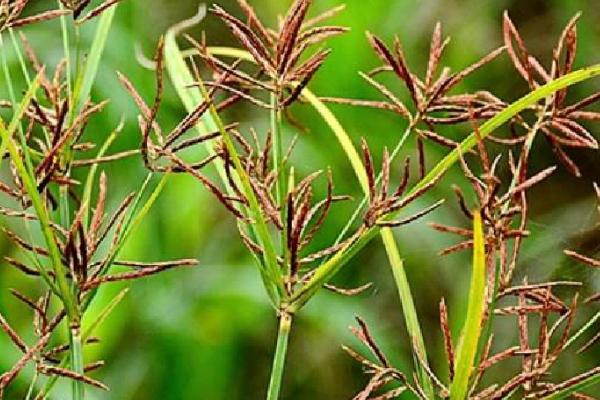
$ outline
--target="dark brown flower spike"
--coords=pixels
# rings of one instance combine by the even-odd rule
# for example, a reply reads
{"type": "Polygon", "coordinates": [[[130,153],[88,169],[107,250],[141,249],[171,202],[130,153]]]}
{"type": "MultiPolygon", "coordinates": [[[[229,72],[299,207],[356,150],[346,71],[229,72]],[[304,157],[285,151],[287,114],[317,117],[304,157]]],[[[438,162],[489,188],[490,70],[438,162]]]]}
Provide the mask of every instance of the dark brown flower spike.
{"type": "MultiPolygon", "coordinates": [[[[368,41],[383,65],[375,69],[370,74],[360,74],[367,82],[383,95],[385,101],[376,101],[326,97],[321,99],[324,101],[359,106],[366,106],[395,112],[409,121],[409,130],[417,128],[417,148],[420,176],[424,177],[426,168],[424,142],[427,139],[452,149],[456,147],[458,140],[446,137],[435,131],[438,125],[452,125],[491,118],[506,106],[504,102],[488,92],[482,91],[473,93],[451,94],[452,90],[469,75],[491,62],[504,51],[504,47],[498,48],[462,71],[451,73],[449,68],[439,68],[443,53],[449,42],[448,38],[443,39],[441,24],[437,23],[431,41],[429,58],[426,70],[422,79],[410,70],[399,38],[394,38],[393,47],[388,47],[380,38],[367,31],[368,41]],[[393,73],[407,89],[413,107],[408,107],[392,90],[376,80],[375,76],[387,72],[393,73]]],[[[491,135],[490,140],[502,140],[491,135]]]]}
{"type": "MultiPolygon", "coordinates": [[[[253,58],[260,69],[259,75],[264,75],[269,79],[263,82],[244,73],[235,73],[232,68],[199,48],[200,56],[205,59],[207,65],[218,74],[229,69],[236,78],[230,83],[238,85],[244,90],[266,89],[274,93],[278,98],[277,107],[282,109],[292,104],[298,97],[328,56],[329,50],[319,50],[311,56],[303,57],[308,48],[321,43],[330,38],[346,32],[346,28],[334,26],[314,27],[314,25],[335,14],[339,8],[304,23],[312,0],[296,0],[291,6],[277,33],[270,30],[261,22],[253,8],[244,0],[237,0],[247,18],[247,22],[243,22],[217,5],[213,5],[211,12],[223,21],[253,58]]],[[[235,88],[227,89],[233,92],[235,88]]]]}
{"type": "Polygon", "coordinates": [[[372,155],[364,138],[361,143],[369,189],[369,205],[364,216],[364,223],[367,228],[377,225],[381,226],[394,227],[405,225],[418,219],[428,214],[441,205],[444,201],[439,201],[409,217],[400,220],[394,221],[387,220],[385,217],[405,207],[427,193],[438,181],[434,180],[408,196],[403,196],[408,184],[409,179],[410,163],[407,157],[404,167],[404,172],[402,180],[397,188],[390,194],[389,186],[391,178],[390,176],[391,172],[390,159],[387,149],[384,149],[381,171],[381,181],[379,189],[377,186],[377,180],[372,155]]]}
{"type": "Polygon", "coordinates": [[[363,390],[353,398],[362,400],[373,399],[392,399],[408,390],[421,399],[426,399],[417,378],[412,385],[403,373],[391,366],[387,358],[375,341],[364,320],[356,316],[358,327],[350,327],[351,331],[370,352],[376,361],[374,362],[355,351],[347,346],[343,346],[343,350],[347,352],[350,356],[362,364],[365,369],[365,373],[371,376],[370,380],[363,390]],[[383,393],[378,395],[374,394],[379,391],[383,393]],[[391,384],[395,385],[390,389],[391,384]]]}
{"type": "Polygon", "coordinates": [[[454,366],[455,360],[455,353],[451,335],[451,331],[449,326],[448,317],[448,313],[446,304],[444,298],[442,298],[439,306],[440,322],[441,330],[443,335],[444,341],[444,347],[448,364],[449,372],[449,382],[453,379],[455,370],[454,366]]]}
{"type": "Polygon", "coordinates": [[[23,26],[37,23],[53,19],[70,13],[70,10],[53,10],[47,11],[28,17],[21,17],[21,13],[31,0],[0,0],[0,32],[10,28],[18,28],[23,26]]]}
{"type": "MultiPolygon", "coordinates": [[[[90,120],[103,111],[107,101],[96,103],[85,101],[80,109],[75,109],[67,90],[65,62],[59,62],[53,75],[49,76],[25,36],[20,34],[26,56],[33,70],[37,73],[41,89],[39,94],[26,105],[21,122],[25,127],[18,151],[20,156],[27,159],[27,177],[31,182],[28,188],[13,155],[2,160],[6,165],[5,181],[0,184],[0,191],[8,202],[8,206],[0,206],[0,214],[27,224],[34,221],[47,226],[46,236],[50,236],[55,247],[40,245],[29,235],[26,240],[5,227],[4,232],[22,252],[26,261],[10,258],[5,259],[8,264],[33,279],[43,279],[47,285],[47,292],[38,299],[14,289],[11,293],[33,313],[32,324],[39,343],[30,349],[1,317],[0,325],[24,355],[10,371],[0,377],[0,392],[12,381],[28,362],[34,363],[38,373],[49,376],[60,376],[106,389],[103,384],[84,374],[102,366],[101,361],[84,366],[83,373],[57,366],[65,355],[51,350],[67,346],[61,343],[47,349],[48,340],[57,336],[57,328],[67,315],[66,307],[56,311],[56,298],[65,299],[56,284],[61,276],[56,270],[49,270],[46,265],[59,263],[63,266],[66,285],[73,295],[73,308],[83,313],[93,298],[97,288],[104,283],[142,278],[168,269],[192,265],[192,260],[152,263],[121,262],[116,258],[128,235],[131,221],[138,211],[134,193],[127,196],[110,216],[107,212],[107,201],[110,192],[105,173],[100,174],[95,207],[92,208],[92,186],[98,165],[138,154],[140,150],[128,150],[113,154],[106,154],[122,124],[109,136],[107,143],[100,143],[98,156],[83,154],[96,148],[96,143],[84,142],[90,120]],[[83,169],[82,176],[90,183],[82,189],[79,181],[70,176],[74,168],[83,169]],[[117,263],[131,270],[118,274],[108,274],[109,268],[117,263]],[[39,207],[46,207],[48,213],[43,221],[39,213],[39,207]],[[39,198],[35,198],[31,193],[31,185],[39,191],[39,198]],[[62,212],[51,212],[61,202],[62,212]]],[[[69,313],[69,329],[79,330],[79,322],[69,313]]]]}
{"type": "Polygon", "coordinates": [[[77,19],[77,23],[82,23],[89,20],[94,18],[99,15],[107,9],[112,6],[119,2],[121,0],[105,0],[99,5],[93,9],[86,15],[84,17],[80,18],[81,15],[91,2],[91,0],[60,0],[64,7],[73,12],[74,19],[77,19]]]}
{"type": "MultiPolygon", "coordinates": [[[[462,71],[451,74],[448,68],[443,68],[441,73],[436,77],[443,52],[449,42],[447,38],[442,40],[441,24],[437,23],[431,41],[430,55],[426,71],[422,80],[415,74],[411,72],[403,52],[400,40],[396,37],[394,41],[393,50],[389,49],[382,40],[371,33],[367,33],[368,40],[384,66],[376,69],[368,75],[362,75],[366,80],[386,97],[391,102],[375,102],[363,104],[380,108],[398,111],[403,117],[407,118],[415,125],[420,122],[424,122],[431,129],[432,125],[445,124],[454,124],[471,120],[469,108],[474,109],[474,114],[479,118],[489,118],[503,108],[503,102],[485,92],[471,94],[449,95],[448,92],[469,75],[495,59],[505,48],[498,48],[483,58],[462,71]],[[408,112],[408,108],[397,99],[390,90],[373,79],[375,75],[387,71],[393,72],[401,80],[408,90],[415,110],[413,114],[408,112]]],[[[354,100],[337,99],[338,102],[347,102],[352,104],[354,100]]]]}
{"type": "Polygon", "coordinates": [[[107,0],[102,3],[91,10],[84,16],[80,18],[79,16],[87,6],[86,4],[81,4],[74,13],[75,18],[78,18],[76,22],[79,24],[81,24],[93,19],[99,16],[104,12],[111,7],[116,5],[120,0],[107,0]]]}
{"type": "MultiPolygon", "coordinates": [[[[566,105],[567,92],[566,88],[557,92],[544,110],[544,115],[537,124],[547,141],[562,164],[575,176],[581,176],[580,170],[563,148],[568,147],[598,149],[598,143],[594,136],[581,124],[589,121],[599,120],[598,113],[584,110],[589,106],[597,103],[600,98],[597,92],[572,105],[566,105]]],[[[544,68],[538,60],[528,53],[524,42],[507,13],[504,15],[504,37],[508,52],[515,67],[532,89],[572,72],[576,56],[577,42],[576,24],[580,15],[575,15],[568,23],[564,29],[554,50],[551,65],[549,69],[544,68]],[[513,46],[516,41],[517,47],[513,46]]]]}

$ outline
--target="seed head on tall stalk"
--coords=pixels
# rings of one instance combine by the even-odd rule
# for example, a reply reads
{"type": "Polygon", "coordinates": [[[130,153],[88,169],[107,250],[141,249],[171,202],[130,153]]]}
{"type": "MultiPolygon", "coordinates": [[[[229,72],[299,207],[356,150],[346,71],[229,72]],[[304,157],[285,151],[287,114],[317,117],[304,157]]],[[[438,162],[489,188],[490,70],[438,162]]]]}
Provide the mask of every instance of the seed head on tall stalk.
{"type": "MultiPolygon", "coordinates": [[[[5,316],[0,316],[0,327],[22,354],[11,369],[0,375],[0,396],[30,362],[35,369],[29,396],[33,395],[40,375],[49,377],[36,398],[45,398],[59,376],[73,380],[73,400],[83,400],[85,384],[107,390],[104,384],[87,374],[103,366],[103,361],[85,362],[84,352],[87,346],[98,341],[92,334],[125,294],[126,290],[117,295],[100,314],[88,317],[90,322],[84,330],[81,323],[100,286],[113,282],[127,281],[152,275],[172,268],[195,265],[195,259],[153,263],[123,260],[118,256],[134,228],[148,211],[164,184],[164,180],[147,196],[151,176],[142,184],[138,193],[131,193],[111,212],[110,188],[106,173],[98,171],[102,165],[140,154],[138,149],[108,154],[111,145],[121,129],[121,125],[102,142],[90,134],[89,123],[106,107],[107,101],[93,103],[81,85],[75,85],[78,94],[72,93],[67,71],[71,60],[65,58],[56,65],[53,74],[40,59],[21,31],[21,43],[13,41],[14,49],[22,62],[21,69],[29,86],[23,98],[17,103],[11,72],[5,61],[3,71],[12,99],[1,103],[13,112],[9,123],[0,118],[1,158],[7,179],[0,183],[0,190],[4,198],[0,214],[25,226],[25,236],[6,226],[2,230],[19,251],[19,257],[6,257],[6,263],[37,282],[42,294],[31,295],[17,289],[10,292],[33,314],[32,320],[36,341],[31,346],[10,324],[5,316]],[[61,328],[67,328],[69,343],[62,343],[61,328]],[[44,240],[43,245],[34,240],[39,229],[44,240]],[[113,266],[120,266],[124,271],[115,273],[110,271],[113,266]],[[78,180],[72,177],[71,171],[77,171],[78,180]],[[97,195],[93,198],[93,188],[97,186],[97,195]],[[72,100],[81,97],[81,104],[72,100]],[[31,72],[36,77],[30,80],[31,72]]],[[[23,25],[15,17],[26,2],[12,2],[7,27],[11,29],[23,25]]],[[[78,81],[94,80],[96,70],[89,60],[78,81]]],[[[47,17],[64,15],[66,11],[59,10],[26,21],[30,23],[44,21],[47,17]]],[[[101,52],[102,40],[97,40],[91,54],[101,52]]],[[[96,17],[107,7],[94,11],[96,17]]],[[[112,18],[113,9],[107,12],[112,18]]],[[[7,57],[3,46],[2,56],[7,57]]]]}

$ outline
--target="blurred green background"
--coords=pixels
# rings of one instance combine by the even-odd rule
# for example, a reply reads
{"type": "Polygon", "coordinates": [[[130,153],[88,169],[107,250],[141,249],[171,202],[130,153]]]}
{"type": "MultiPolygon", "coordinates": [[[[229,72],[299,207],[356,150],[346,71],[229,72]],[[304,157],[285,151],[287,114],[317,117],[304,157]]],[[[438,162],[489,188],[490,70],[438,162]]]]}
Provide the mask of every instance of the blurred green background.
{"type": "MultiPolygon", "coordinates": [[[[122,257],[126,259],[159,260],[195,256],[202,264],[197,268],[172,271],[133,284],[127,297],[98,332],[102,342],[89,348],[85,360],[105,359],[108,365],[92,375],[112,387],[108,394],[90,388],[89,399],[209,399],[255,399],[264,398],[275,340],[276,320],[263,292],[255,266],[238,239],[235,225],[225,210],[190,177],[174,177],[141,227],[135,232],[122,257]]],[[[507,8],[534,54],[547,61],[563,26],[578,11],[584,11],[578,29],[580,43],[577,67],[600,62],[600,9],[596,1],[540,0],[369,0],[347,0],[347,9],[332,21],[352,28],[348,34],[329,42],[334,51],[310,87],[318,95],[378,99],[378,95],[356,74],[378,65],[363,33],[369,29],[389,42],[396,34],[401,38],[412,70],[424,72],[431,32],[436,21],[442,21],[445,33],[453,38],[442,63],[458,71],[501,44],[502,13],[507,8]]],[[[406,373],[412,370],[412,359],[397,294],[381,244],[376,239],[334,279],[340,285],[348,287],[374,282],[372,290],[352,299],[326,292],[319,293],[295,320],[283,385],[282,399],[350,399],[366,382],[359,366],[340,349],[341,344],[358,345],[347,329],[356,314],[364,317],[393,361],[406,373]]],[[[597,218],[592,186],[600,170],[598,153],[587,151],[571,152],[585,175],[575,180],[563,168],[531,192],[531,235],[522,252],[518,277],[529,276],[532,282],[556,276],[586,279],[585,295],[599,287],[599,275],[564,260],[562,249],[579,247],[584,239],[599,243],[600,234],[594,229],[597,218]]],[[[124,0],[120,6],[93,92],[94,99],[111,99],[108,110],[96,118],[88,133],[90,140],[102,139],[125,117],[126,127],[114,149],[133,149],[139,144],[135,105],[119,84],[114,71],[126,73],[149,102],[154,92],[153,73],[142,68],[135,59],[135,45],[150,55],[158,39],[170,25],[193,14],[199,3],[194,0],[124,0]]],[[[435,232],[423,221],[396,231],[434,367],[444,377],[446,373],[436,308],[442,295],[448,302],[453,330],[460,326],[469,274],[469,253],[440,258],[436,253],[455,239],[435,232]]],[[[310,131],[302,133],[294,161],[302,174],[330,166],[334,170],[337,192],[361,197],[351,169],[330,130],[308,105],[294,105],[292,112],[310,131]]],[[[406,123],[388,112],[335,106],[334,111],[356,141],[364,135],[379,155],[384,146],[393,146],[406,123]]],[[[506,55],[469,78],[461,88],[491,90],[507,101],[526,93],[526,87],[513,70],[506,55]]],[[[30,314],[7,291],[12,286],[32,295],[40,294],[38,286],[4,265],[0,269],[0,310],[25,337],[31,337],[30,314]]],[[[139,157],[107,166],[113,208],[128,192],[137,190],[145,174],[139,157]]],[[[53,68],[63,54],[59,22],[50,22],[24,30],[42,60],[53,68]]],[[[567,377],[592,366],[600,356],[598,344],[584,355],[570,355],[557,371],[556,377],[567,377]]],[[[197,38],[204,29],[210,44],[237,44],[220,23],[210,16],[191,34],[197,38]]],[[[159,119],[165,128],[175,125],[185,112],[170,85],[159,119]]],[[[251,107],[237,108],[224,119],[239,119],[260,129],[267,127],[266,113],[251,107]]],[[[265,21],[273,21],[286,10],[291,1],[253,0],[253,4],[265,21]]],[[[356,203],[338,207],[325,232],[317,239],[322,245],[343,226],[356,203]]],[[[465,221],[452,200],[426,220],[463,225],[465,221]]],[[[533,149],[532,172],[556,163],[549,148],[540,140],[533,149]]],[[[427,200],[451,195],[450,183],[469,189],[459,172],[454,170],[427,200]]],[[[10,367],[19,354],[0,334],[0,372],[10,367]]],[[[497,328],[501,343],[515,342],[514,323],[500,318],[497,328]]],[[[6,395],[10,399],[22,398],[32,371],[28,370],[6,395]]],[[[119,283],[103,289],[96,305],[101,306],[123,287],[119,283]]],[[[600,88],[597,80],[570,91],[575,99],[600,88]]],[[[315,0],[312,14],[340,4],[340,0],[315,0]]],[[[0,255],[9,255],[15,252],[3,234],[0,238],[0,255]]],[[[51,398],[66,400],[68,385],[63,382],[51,398]]],[[[93,22],[82,30],[82,41],[88,44],[95,28],[93,22]]],[[[241,15],[234,0],[216,2],[237,15],[241,15]]],[[[432,144],[428,148],[432,162],[445,151],[432,144]]],[[[31,10],[47,8],[53,1],[33,1],[31,10]]],[[[467,133],[456,129],[447,133],[457,139],[467,133]]],[[[18,72],[15,56],[9,51],[12,69],[18,72]]],[[[285,126],[288,139],[295,132],[292,126],[285,126]]],[[[404,153],[414,155],[412,140],[404,153]]],[[[2,82],[0,98],[8,97],[2,82]]],[[[500,368],[497,377],[507,373],[500,368]]]]}

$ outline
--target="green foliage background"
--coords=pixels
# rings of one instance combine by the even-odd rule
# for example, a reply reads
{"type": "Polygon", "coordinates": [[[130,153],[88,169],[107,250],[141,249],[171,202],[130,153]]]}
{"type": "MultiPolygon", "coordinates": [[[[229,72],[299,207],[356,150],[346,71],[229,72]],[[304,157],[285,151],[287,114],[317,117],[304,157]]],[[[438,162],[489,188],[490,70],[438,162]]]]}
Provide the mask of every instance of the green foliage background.
{"type": "MultiPolygon", "coordinates": [[[[94,375],[112,387],[109,394],[89,389],[90,399],[207,399],[256,399],[264,397],[275,340],[276,322],[251,259],[238,240],[233,220],[195,181],[184,176],[171,179],[149,217],[133,236],[122,258],[157,260],[193,256],[201,261],[201,267],[170,272],[134,284],[130,293],[98,333],[103,342],[88,349],[85,360],[106,359],[108,365],[94,375]]],[[[319,95],[377,98],[377,94],[356,74],[378,65],[363,33],[367,29],[388,40],[399,34],[413,71],[424,71],[431,32],[438,19],[452,39],[443,62],[457,71],[501,44],[501,13],[507,8],[533,52],[547,62],[562,27],[576,11],[584,11],[578,29],[580,43],[577,67],[600,62],[600,9],[595,1],[553,0],[348,0],[346,10],[333,22],[353,28],[350,33],[329,43],[334,51],[310,88],[319,95]]],[[[411,371],[410,349],[396,292],[381,243],[374,241],[336,277],[336,283],[346,286],[375,282],[372,290],[354,299],[322,292],[299,315],[293,329],[282,394],[284,399],[348,399],[366,383],[359,368],[340,348],[341,343],[356,344],[347,329],[356,313],[366,318],[384,348],[402,370],[411,371]]],[[[572,179],[563,169],[531,192],[532,234],[522,253],[519,276],[529,275],[532,281],[555,275],[565,277],[586,275],[588,293],[599,286],[599,275],[565,261],[561,250],[600,243],[591,182],[599,178],[600,164],[597,152],[572,152],[584,171],[583,179],[572,179]]],[[[108,110],[94,120],[88,139],[104,138],[124,117],[126,126],[116,146],[120,149],[135,148],[139,142],[135,105],[117,81],[116,69],[128,76],[148,100],[154,93],[153,73],[140,67],[134,55],[136,45],[150,55],[159,37],[170,25],[195,13],[197,0],[124,0],[120,5],[93,92],[94,99],[111,99],[108,110]]],[[[469,272],[469,253],[440,258],[436,253],[453,239],[435,232],[423,222],[396,231],[434,367],[446,371],[437,315],[439,298],[447,297],[453,330],[459,328],[464,314],[469,272]]],[[[297,105],[291,111],[309,130],[302,134],[294,161],[301,174],[331,165],[335,175],[337,192],[351,193],[360,200],[360,188],[333,135],[309,106],[297,105]]],[[[334,111],[356,141],[364,135],[376,152],[395,143],[406,123],[384,112],[335,106],[334,111]]],[[[527,91],[505,56],[469,78],[464,87],[490,90],[511,101],[527,91]]],[[[26,336],[31,336],[30,314],[5,290],[16,286],[33,295],[40,289],[4,265],[0,265],[0,311],[26,336]]],[[[138,188],[145,174],[139,157],[107,167],[114,207],[125,194],[138,188]]],[[[24,30],[42,60],[52,68],[62,55],[60,27],[56,21],[24,30]]],[[[160,119],[164,126],[173,126],[185,113],[172,87],[168,87],[160,119]]],[[[556,374],[566,377],[593,365],[600,356],[598,344],[585,355],[571,357],[556,374]]],[[[229,33],[210,16],[192,35],[205,31],[210,44],[236,44],[229,33]]],[[[267,116],[254,108],[237,108],[226,115],[225,120],[241,120],[262,130],[267,128],[267,116]]],[[[253,4],[264,19],[275,22],[291,1],[255,0],[253,4]]],[[[352,211],[352,203],[338,208],[328,229],[318,240],[324,245],[328,235],[335,235],[352,211]]],[[[532,170],[536,171],[555,162],[550,150],[541,140],[534,148],[532,170]]],[[[449,202],[428,221],[465,224],[454,203],[449,202]]],[[[18,354],[0,334],[0,372],[11,366],[18,354]]],[[[432,196],[451,196],[450,182],[468,188],[458,171],[452,171],[432,196]]],[[[8,394],[8,399],[21,399],[32,371],[28,370],[8,394]]],[[[500,320],[500,341],[514,341],[516,333],[510,321],[500,320]]],[[[96,305],[103,304],[120,289],[119,283],[103,289],[96,305]]],[[[598,80],[570,91],[575,99],[600,86],[598,80]]],[[[314,12],[340,4],[340,0],[315,0],[314,12]]],[[[0,255],[16,253],[4,235],[0,235],[0,255]]],[[[93,33],[93,23],[83,29],[81,40],[88,43],[93,33]]],[[[218,0],[221,7],[239,12],[233,0],[218,0]]],[[[67,399],[65,383],[56,390],[54,399],[67,399]]],[[[432,145],[428,147],[432,161],[445,151],[432,145]]],[[[296,129],[286,124],[286,138],[290,138],[296,129]]],[[[460,139],[466,132],[454,131],[447,134],[460,139]]],[[[14,54],[9,54],[14,72],[18,71],[14,54]]],[[[36,1],[34,7],[45,8],[46,1],[36,1]]],[[[2,82],[0,98],[8,97],[2,82]]],[[[414,155],[412,140],[406,151],[414,155]]]]}

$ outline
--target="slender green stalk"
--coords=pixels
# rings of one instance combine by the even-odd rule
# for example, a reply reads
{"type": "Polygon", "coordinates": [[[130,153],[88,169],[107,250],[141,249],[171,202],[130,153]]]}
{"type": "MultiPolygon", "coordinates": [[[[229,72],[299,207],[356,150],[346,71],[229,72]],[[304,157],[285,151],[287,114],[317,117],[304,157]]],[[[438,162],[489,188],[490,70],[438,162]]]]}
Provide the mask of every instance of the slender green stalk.
{"type": "Polygon", "coordinates": [[[587,321],[575,334],[570,337],[563,348],[563,350],[569,347],[584,333],[591,327],[599,320],[600,320],[600,311],[598,311],[594,316],[587,321]]]}
{"type": "MultiPolygon", "coordinates": [[[[33,174],[30,168],[26,166],[13,140],[12,135],[16,127],[12,122],[8,129],[5,127],[4,122],[0,118],[0,133],[3,143],[10,155],[16,169],[30,198],[42,229],[42,233],[46,242],[56,277],[57,285],[57,289],[67,311],[70,321],[75,322],[79,322],[79,317],[75,299],[66,278],[66,271],[61,259],[60,251],[55,240],[48,213],[43,201],[38,193],[33,174]]],[[[23,112],[39,86],[39,75],[32,83],[24,97],[20,107],[23,112]]],[[[43,269],[39,272],[46,276],[46,279],[52,289],[55,287],[48,275],[47,271],[43,269]]],[[[14,113],[16,118],[20,118],[18,113],[14,113]]]]}
{"type": "MultiPolygon", "coordinates": [[[[106,10],[100,17],[94,38],[84,66],[81,70],[78,66],[76,76],[76,81],[74,85],[72,98],[73,100],[70,117],[72,121],[81,110],[85,104],[91,92],[92,87],[95,80],[101,58],[103,54],[110,30],[118,4],[106,10]]],[[[79,54],[75,57],[79,59],[79,54]]],[[[76,64],[79,65],[78,61],[76,64]]]]}
{"type": "Polygon", "coordinates": [[[18,45],[14,31],[12,28],[9,28],[9,32],[13,46],[15,50],[19,64],[20,67],[24,77],[25,77],[27,84],[30,84],[31,79],[22,53],[20,50],[20,46],[18,45]]]}
{"type": "MultiPolygon", "coordinates": [[[[276,186],[276,199],[281,208],[280,212],[282,221],[285,221],[286,209],[286,204],[285,199],[287,191],[285,187],[287,179],[284,166],[282,165],[283,159],[283,148],[281,122],[281,114],[279,107],[278,95],[272,92],[271,97],[270,123],[273,140],[273,149],[272,153],[273,163],[273,170],[277,177],[275,182],[276,186]]],[[[286,230],[282,229],[280,237],[280,244],[281,252],[286,260],[286,230]]]]}
{"type": "MultiPolygon", "coordinates": [[[[510,105],[490,119],[480,127],[478,136],[474,132],[468,137],[454,150],[446,156],[420,181],[408,192],[406,196],[411,195],[437,179],[459,160],[461,155],[475,146],[479,137],[484,138],[525,109],[558,91],[565,88],[600,75],[600,64],[575,71],[549,82],[524,96],[510,105]]],[[[297,309],[303,306],[321,286],[332,278],[353,256],[376,236],[380,228],[374,227],[365,231],[353,244],[343,247],[330,259],[318,267],[311,279],[301,288],[292,295],[291,300],[294,304],[293,309],[297,309]]]]}
{"type": "Polygon", "coordinates": [[[403,261],[400,255],[396,242],[394,238],[392,229],[388,228],[381,229],[381,234],[400,299],[403,313],[411,344],[415,347],[415,351],[419,353],[415,358],[415,366],[419,372],[419,378],[423,385],[426,393],[432,398],[434,397],[434,389],[429,376],[423,367],[422,362],[427,363],[427,353],[413,297],[405,270],[403,261]]]}
{"type": "Polygon", "coordinates": [[[362,189],[368,193],[368,179],[361,157],[352,142],[348,134],[339,121],[324,103],[318,99],[318,97],[308,90],[304,89],[301,94],[321,116],[329,126],[340,144],[350,163],[362,189]]]}
{"type": "Polygon", "coordinates": [[[271,97],[270,123],[273,140],[273,168],[278,177],[276,183],[276,194],[278,203],[281,204],[285,196],[285,183],[286,177],[283,171],[282,160],[283,162],[283,148],[281,122],[281,113],[279,109],[279,104],[277,94],[273,93],[271,97]]]}
{"type": "MultiPolygon", "coordinates": [[[[82,343],[85,343],[99,326],[104,322],[129,291],[129,289],[125,288],[116,295],[95,317],[93,322],[84,329],[82,339],[82,343]]],[[[59,378],[56,374],[48,378],[40,391],[36,395],[35,399],[40,400],[46,398],[59,378]]],[[[71,353],[69,356],[64,358],[59,365],[61,367],[65,367],[70,361],[71,353]]],[[[88,302],[83,308],[85,310],[89,304],[88,302]]]]}
{"type": "MultiPolygon", "coordinates": [[[[70,345],[71,367],[74,372],[81,375],[84,375],[84,364],[82,340],[80,328],[78,325],[70,328],[70,345]]],[[[85,396],[85,390],[84,383],[80,380],[72,380],[72,400],[83,400],[85,396]]]]}
{"type": "MultiPolygon", "coordinates": [[[[64,57],[66,61],[66,68],[67,90],[70,97],[73,93],[72,88],[73,83],[72,80],[72,71],[70,51],[69,37],[67,21],[67,17],[68,16],[64,15],[60,17],[61,30],[63,43],[63,47],[64,57]]],[[[64,9],[63,3],[59,0],[57,0],[58,5],[60,10],[64,9]]]]}
{"type": "Polygon", "coordinates": [[[278,400],[281,386],[289,338],[292,322],[292,315],[284,312],[280,315],[279,327],[276,346],[274,357],[267,396],[267,400],[278,400]]]}
{"type": "Polygon", "coordinates": [[[0,52],[2,56],[2,66],[3,70],[4,78],[6,82],[5,84],[8,90],[9,98],[14,106],[16,103],[16,99],[13,86],[12,84],[12,80],[10,75],[10,71],[7,58],[7,52],[4,43],[3,35],[4,34],[0,33],[0,52]]]}
{"type": "Polygon", "coordinates": [[[26,395],[25,400],[31,400],[39,375],[37,371],[34,371],[33,376],[31,381],[26,395]]]}
{"type": "MultiPolygon", "coordinates": [[[[180,32],[200,22],[205,13],[205,8],[200,7],[198,15],[171,28],[165,36],[165,62],[169,77],[187,111],[191,112],[206,99],[205,94],[206,90],[195,87],[189,88],[190,84],[197,81],[192,75],[185,61],[186,54],[179,49],[176,38],[180,32]]],[[[274,307],[279,307],[279,302],[277,293],[272,283],[272,268],[268,267],[264,257],[254,257],[264,286],[271,302],[274,307]]],[[[200,135],[219,130],[219,125],[214,117],[215,113],[210,112],[203,115],[196,127],[200,135]]],[[[220,178],[229,195],[235,194],[228,180],[223,163],[214,163],[220,178]]],[[[253,226],[246,232],[256,242],[260,241],[257,228],[253,226]]],[[[205,146],[207,153],[214,156],[214,149],[205,141],[205,146]]],[[[241,177],[234,176],[235,181],[241,184],[241,177]]],[[[246,213],[246,209],[242,209],[242,213],[246,213]]],[[[188,55],[194,55],[188,51],[188,55]]]]}

